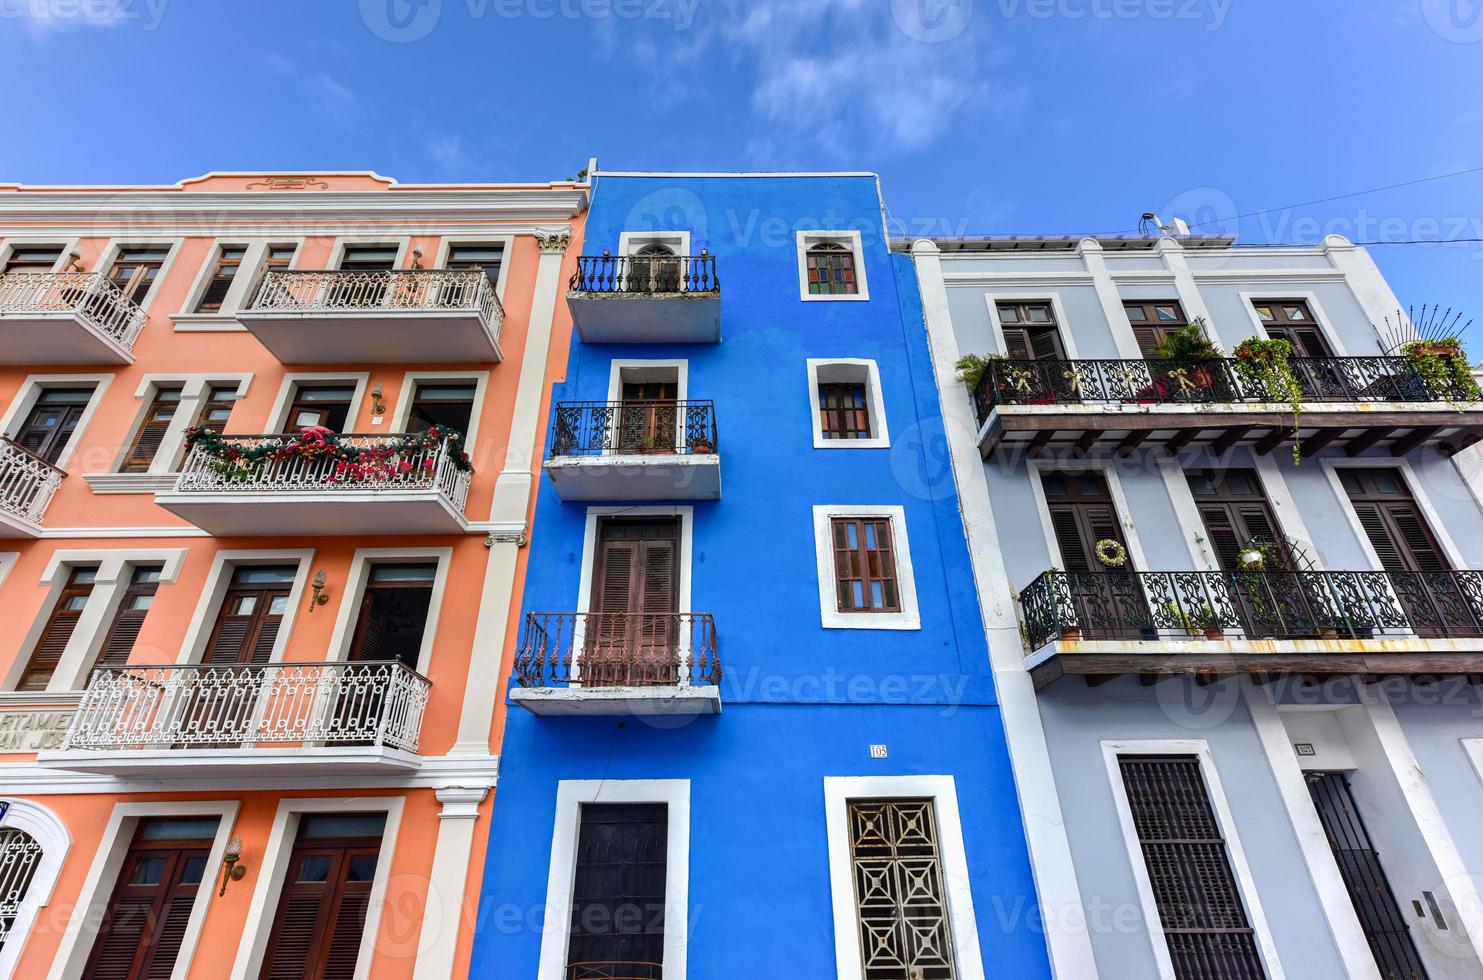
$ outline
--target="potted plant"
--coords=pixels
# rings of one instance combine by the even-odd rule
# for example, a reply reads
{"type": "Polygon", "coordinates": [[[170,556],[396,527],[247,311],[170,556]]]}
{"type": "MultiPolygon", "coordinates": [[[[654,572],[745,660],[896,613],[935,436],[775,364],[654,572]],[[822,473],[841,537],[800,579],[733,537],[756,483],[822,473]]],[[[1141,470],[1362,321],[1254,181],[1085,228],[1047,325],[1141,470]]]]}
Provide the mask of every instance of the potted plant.
{"type": "Polygon", "coordinates": [[[1209,604],[1199,607],[1190,614],[1193,625],[1201,631],[1206,640],[1219,640],[1223,638],[1223,630],[1220,618],[1214,609],[1209,604]]]}
{"type": "Polygon", "coordinates": [[[1295,467],[1301,463],[1301,449],[1298,429],[1303,400],[1302,388],[1289,365],[1293,347],[1287,340],[1252,337],[1244,340],[1235,347],[1234,368],[1243,385],[1259,389],[1270,399],[1280,398],[1289,404],[1293,418],[1293,441],[1292,456],[1295,467]]]}
{"type": "Polygon", "coordinates": [[[691,450],[693,454],[711,454],[715,453],[715,445],[709,436],[697,436],[691,440],[691,450]]]}
{"type": "Polygon", "coordinates": [[[972,391],[977,391],[986,375],[994,365],[1008,360],[1001,354],[965,354],[955,363],[956,377],[972,391]]]}
{"type": "Polygon", "coordinates": [[[1459,338],[1454,335],[1428,340],[1422,338],[1402,345],[1401,351],[1409,366],[1418,373],[1434,394],[1445,396],[1460,400],[1477,400],[1482,394],[1476,380],[1472,377],[1471,367],[1459,338]]]}
{"type": "Polygon", "coordinates": [[[1197,637],[1200,633],[1190,613],[1186,612],[1178,602],[1169,601],[1160,606],[1164,621],[1172,628],[1182,630],[1192,637],[1197,637]]]}
{"type": "Polygon", "coordinates": [[[1224,352],[1209,340],[1201,323],[1195,322],[1168,333],[1153,350],[1154,359],[1183,363],[1205,361],[1217,361],[1224,358],[1224,352]]]}
{"type": "Polygon", "coordinates": [[[1167,334],[1152,351],[1150,369],[1154,375],[1154,394],[1163,399],[1207,400],[1216,387],[1218,365],[1224,358],[1224,352],[1208,339],[1202,322],[1194,322],[1167,334]]]}

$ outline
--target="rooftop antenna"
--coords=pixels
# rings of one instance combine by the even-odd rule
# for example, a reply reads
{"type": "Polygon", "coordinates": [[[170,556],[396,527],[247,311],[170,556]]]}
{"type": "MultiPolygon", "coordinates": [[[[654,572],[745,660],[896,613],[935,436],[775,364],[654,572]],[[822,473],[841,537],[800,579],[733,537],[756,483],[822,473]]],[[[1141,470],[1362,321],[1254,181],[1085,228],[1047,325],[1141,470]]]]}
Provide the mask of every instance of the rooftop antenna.
{"type": "Polygon", "coordinates": [[[1158,230],[1160,237],[1191,236],[1190,225],[1182,218],[1176,217],[1167,225],[1156,212],[1148,211],[1142,214],[1139,226],[1139,233],[1144,237],[1153,237],[1149,229],[1151,225],[1158,230]]]}
{"type": "Polygon", "coordinates": [[[1394,320],[1389,316],[1385,317],[1385,328],[1380,332],[1385,354],[1390,355],[1398,354],[1406,344],[1418,341],[1432,342],[1452,337],[1460,338],[1472,324],[1472,319],[1462,322],[1463,314],[1449,307],[1444,310],[1439,305],[1423,304],[1418,311],[1415,306],[1408,307],[1407,311],[1396,310],[1394,320]]]}

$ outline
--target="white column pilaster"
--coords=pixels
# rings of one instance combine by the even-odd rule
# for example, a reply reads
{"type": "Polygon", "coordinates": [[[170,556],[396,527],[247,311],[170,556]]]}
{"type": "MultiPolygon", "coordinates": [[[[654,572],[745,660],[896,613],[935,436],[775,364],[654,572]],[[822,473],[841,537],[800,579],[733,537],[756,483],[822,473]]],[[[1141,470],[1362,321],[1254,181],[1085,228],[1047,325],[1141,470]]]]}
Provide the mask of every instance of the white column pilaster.
{"type": "MultiPolygon", "coordinates": [[[[1077,251],[1085,267],[1092,277],[1093,285],[1118,351],[1118,356],[1124,359],[1142,360],[1142,355],[1123,306],[1120,293],[1106,263],[1103,246],[1094,239],[1086,238],[1079,243],[1077,251]]],[[[1064,327],[1068,332],[1071,328],[1067,323],[1064,327]]]]}
{"type": "Polygon", "coordinates": [[[442,806],[433,858],[413,980],[451,980],[461,924],[466,915],[471,923],[477,913],[477,891],[472,902],[466,894],[474,836],[481,805],[489,791],[487,786],[450,785],[436,788],[435,795],[442,806]]]}

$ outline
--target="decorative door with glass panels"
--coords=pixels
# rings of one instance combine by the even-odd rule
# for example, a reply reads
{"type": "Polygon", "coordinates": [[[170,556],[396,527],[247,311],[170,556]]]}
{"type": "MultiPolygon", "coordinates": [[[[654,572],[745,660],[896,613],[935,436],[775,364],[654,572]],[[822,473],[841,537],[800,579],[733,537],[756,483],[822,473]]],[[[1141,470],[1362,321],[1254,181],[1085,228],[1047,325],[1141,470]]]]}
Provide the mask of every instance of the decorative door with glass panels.
{"type": "Polygon", "coordinates": [[[343,432],[348,421],[350,406],[356,391],[355,385],[297,385],[287,418],[286,431],[295,434],[304,427],[321,426],[335,432],[343,432]]]}
{"type": "Polygon", "coordinates": [[[1130,301],[1123,304],[1140,351],[1145,358],[1154,357],[1156,349],[1168,336],[1186,327],[1189,322],[1179,301],[1175,300],[1130,301]]]}
{"type": "Polygon", "coordinates": [[[678,554],[680,519],[637,519],[603,518],[598,523],[597,561],[592,573],[592,606],[587,619],[579,677],[581,684],[597,686],[670,685],[678,682],[680,628],[676,614],[679,588],[678,554]]]}
{"type": "Polygon", "coordinates": [[[625,382],[622,387],[622,401],[617,422],[617,450],[622,453],[671,454],[676,452],[680,436],[678,429],[677,383],[673,381],[644,381],[640,382],[625,382]]]}
{"type": "Polygon", "coordinates": [[[107,276],[130,301],[137,305],[142,304],[159,275],[170,252],[170,245],[152,245],[148,246],[125,246],[120,248],[107,276]]]}
{"type": "Polygon", "coordinates": [[[956,975],[951,926],[939,850],[939,838],[934,802],[929,799],[877,799],[847,801],[851,868],[858,926],[863,980],[952,980],[956,975]]]}

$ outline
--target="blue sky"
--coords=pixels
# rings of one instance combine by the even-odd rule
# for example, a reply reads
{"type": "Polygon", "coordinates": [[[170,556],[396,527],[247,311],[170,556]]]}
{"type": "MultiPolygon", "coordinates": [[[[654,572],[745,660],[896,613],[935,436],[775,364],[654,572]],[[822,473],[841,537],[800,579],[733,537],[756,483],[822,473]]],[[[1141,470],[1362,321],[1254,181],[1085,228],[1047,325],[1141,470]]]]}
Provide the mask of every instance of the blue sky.
{"type": "MultiPolygon", "coordinates": [[[[0,180],[40,183],[168,182],[214,169],[371,169],[407,181],[555,179],[572,175],[594,154],[607,169],[862,169],[880,172],[896,230],[905,234],[1118,232],[1136,229],[1141,211],[1222,218],[1483,165],[1483,0],[516,0],[266,0],[232,4],[196,0],[0,0],[0,65],[5,65],[6,138],[0,142],[0,180]]],[[[1483,173],[1208,225],[1250,241],[1313,241],[1328,231],[1368,240],[1483,238],[1483,173]]],[[[1403,303],[1455,305],[1480,317],[1472,352],[1483,356],[1483,243],[1374,248],[1403,303]]]]}

